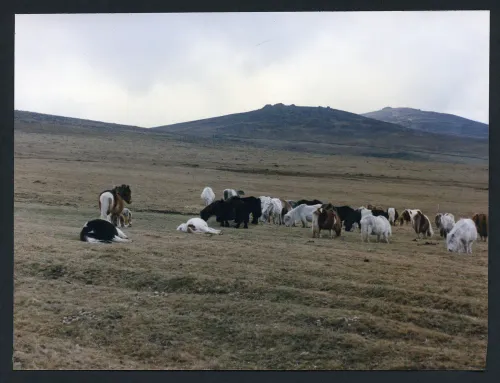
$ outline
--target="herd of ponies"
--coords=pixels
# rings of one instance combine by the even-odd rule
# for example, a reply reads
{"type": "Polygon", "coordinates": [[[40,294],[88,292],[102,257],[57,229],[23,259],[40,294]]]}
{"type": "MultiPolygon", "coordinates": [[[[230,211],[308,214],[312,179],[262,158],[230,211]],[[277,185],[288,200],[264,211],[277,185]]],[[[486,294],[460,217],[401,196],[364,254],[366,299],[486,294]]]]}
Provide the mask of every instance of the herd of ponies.
{"type": "MultiPolygon", "coordinates": [[[[305,228],[310,224],[313,238],[321,236],[321,231],[328,231],[330,238],[340,237],[342,229],[349,232],[359,228],[362,241],[369,242],[370,236],[376,236],[377,243],[382,240],[389,244],[392,233],[392,226],[410,224],[418,238],[432,237],[434,233],[431,221],[420,209],[404,209],[401,214],[393,207],[385,209],[370,205],[356,208],[349,206],[338,206],[315,199],[293,201],[269,196],[247,197],[242,190],[227,189],[223,190],[223,198],[217,200],[211,187],[205,187],[200,195],[205,206],[201,211],[199,217],[192,218],[178,226],[177,230],[183,232],[216,235],[222,234],[222,230],[209,227],[206,221],[214,215],[221,227],[230,227],[230,222],[234,222],[234,227],[248,229],[248,223],[256,225],[260,223],[282,225],[289,227],[300,225],[305,228]]],[[[95,243],[130,242],[128,236],[119,228],[130,227],[132,223],[132,212],[124,205],[132,203],[131,190],[129,185],[124,184],[99,193],[99,202],[100,218],[86,222],[80,233],[80,241],[95,243]]],[[[442,238],[446,238],[446,247],[449,252],[472,254],[472,245],[479,235],[482,240],[487,241],[488,216],[482,213],[476,213],[470,218],[463,217],[456,221],[452,213],[437,213],[434,222],[442,238]]]]}

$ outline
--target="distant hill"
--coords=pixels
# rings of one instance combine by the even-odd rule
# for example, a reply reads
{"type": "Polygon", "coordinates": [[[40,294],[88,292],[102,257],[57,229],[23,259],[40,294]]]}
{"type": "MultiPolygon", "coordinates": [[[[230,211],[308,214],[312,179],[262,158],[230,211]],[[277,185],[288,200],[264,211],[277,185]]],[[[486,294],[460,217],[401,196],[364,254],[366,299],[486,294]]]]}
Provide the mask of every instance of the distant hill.
{"type": "Polygon", "coordinates": [[[416,130],[450,135],[464,137],[488,139],[489,133],[489,126],[486,124],[450,114],[433,112],[410,108],[396,108],[386,107],[381,110],[362,114],[364,116],[382,121],[401,125],[416,130]]]}
{"type": "Polygon", "coordinates": [[[46,114],[18,110],[14,110],[14,121],[19,123],[36,125],[37,124],[49,125],[69,128],[71,127],[76,128],[99,129],[105,129],[109,131],[119,131],[123,130],[134,131],[139,131],[143,132],[145,129],[140,127],[111,123],[90,120],[46,114]]]}
{"type": "Polygon", "coordinates": [[[414,129],[327,107],[307,107],[291,105],[276,104],[266,106],[258,110],[152,128],[146,128],[15,110],[15,132],[37,133],[61,135],[85,135],[111,138],[114,134],[131,134],[130,139],[136,139],[137,135],[156,136],[163,140],[177,140],[199,144],[204,146],[223,145],[238,145],[249,146],[271,150],[285,150],[296,152],[402,159],[417,161],[438,161],[468,163],[484,163],[488,161],[488,140],[438,134],[414,129]]]}
{"type": "Polygon", "coordinates": [[[178,134],[187,137],[208,137],[255,143],[267,147],[277,147],[291,150],[310,151],[394,158],[421,159],[431,159],[431,154],[488,159],[488,141],[484,139],[474,139],[422,131],[327,107],[308,107],[277,104],[267,105],[258,110],[152,128],[152,130],[178,134]]]}

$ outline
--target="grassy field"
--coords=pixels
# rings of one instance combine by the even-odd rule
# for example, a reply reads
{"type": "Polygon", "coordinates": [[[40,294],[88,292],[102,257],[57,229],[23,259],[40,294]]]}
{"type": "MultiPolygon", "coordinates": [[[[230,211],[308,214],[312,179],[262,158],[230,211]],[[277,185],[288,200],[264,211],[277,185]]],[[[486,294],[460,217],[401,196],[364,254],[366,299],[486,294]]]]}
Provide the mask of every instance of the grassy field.
{"type": "MultiPolygon", "coordinates": [[[[438,235],[429,240],[414,241],[415,235],[408,226],[393,228],[392,244],[361,242],[360,233],[343,233],[340,239],[312,239],[310,229],[258,225],[247,230],[226,228],[221,236],[188,235],[175,231],[176,226],[199,213],[203,205],[199,196],[204,186],[211,185],[219,198],[224,188],[244,189],[247,195],[270,195],[288,199],[317,198],[337,204],[364,205],[371,203],[385,207],[420,208],[432,219],[437,210],[452,212],[457,217],[488,211],[488,166],[471,166],[258,150],[244,147],[205,146],[169,141],[166,137],[129,132],[118,137],[102,133],[85,134],[73,127],[63,135],[51,134],[51,127],[15,126],[15,253],[14,368],[19,369],[484,369],[487,339],[487,243],[474,243],[472,256],[449,254],[438,235]],[[132,228],[123,229],[133,241],[129,244],[93,245],[78,241],[79,230],[87,220],[98,217],[98,194],[103,190],[123,182],[132,186],[134,220],[132,228]]],[[[213,218],[208,224],[217,228],[213,218]]]]}

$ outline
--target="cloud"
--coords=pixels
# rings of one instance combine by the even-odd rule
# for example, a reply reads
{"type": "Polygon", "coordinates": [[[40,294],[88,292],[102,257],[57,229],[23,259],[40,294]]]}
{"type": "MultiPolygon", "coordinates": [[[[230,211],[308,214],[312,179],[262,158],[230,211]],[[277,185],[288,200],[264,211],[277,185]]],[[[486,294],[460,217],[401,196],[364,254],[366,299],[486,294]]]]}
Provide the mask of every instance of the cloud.
{"type": "Polygon", "coordinates": [[[360,114],[387,106],[404,106],[455,114],[487,123],[489,106],[489,11],[469,12],[252,13],[226,14],[102,14],[76,15],[16,15],[15,108],[20,109],[149,127],[257,109],[269,103],[327,106],[360,114]]]}

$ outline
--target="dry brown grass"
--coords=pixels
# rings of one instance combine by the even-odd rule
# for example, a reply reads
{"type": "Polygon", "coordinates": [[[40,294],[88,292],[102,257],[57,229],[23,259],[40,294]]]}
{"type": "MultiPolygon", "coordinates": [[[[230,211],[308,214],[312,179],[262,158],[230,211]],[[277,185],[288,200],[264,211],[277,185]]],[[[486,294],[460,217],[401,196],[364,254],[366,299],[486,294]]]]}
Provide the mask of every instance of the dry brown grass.
{"type": "Polygon", "coordinates": [[[70,130],[66,136],[27,132],[17,128],[15,139],[15,256],[14,361],[16,369],[484,369],[487,338],[487,243],[475,243],[472,257],[447,253],[443,241],[437,235],[431,240],[412,241],[416,237],[409,227],[394,227],[391,244],[361,242],[359,233],[343,233],[339,239],[312,239],[310,229],[251,225],[249,230],[226,228],[222,236],[187,235],[174,231],[189,215],[151,213],[152,209],[196,214],[202,207],[199,195],[206,184],[211,186],[219,197],[224,187],[242,188],[249,196],[271,195],[289,199],[316,198],[339,204],[363,205],[368,203],[399,208],[420,208],[432,219],[438,207],[459,217],[487,210],[488,168],[481,167],[249,150],[245,148],[200,147],[132,133],[115,138],[104,134],[88,136],[70,130]],[[134,227],[123,230],[134,240],[131,244],[95,245],[78,242],[79,231],[86,220],[98,217],[97,194],[114,183],[128,183],[132,186],[134,227]]]}

